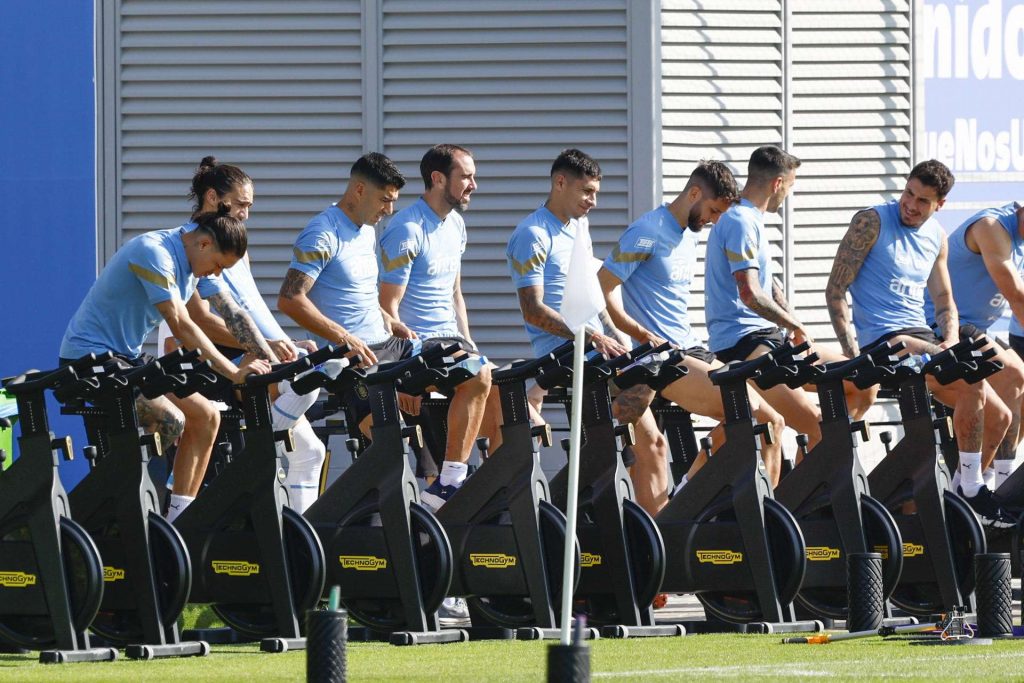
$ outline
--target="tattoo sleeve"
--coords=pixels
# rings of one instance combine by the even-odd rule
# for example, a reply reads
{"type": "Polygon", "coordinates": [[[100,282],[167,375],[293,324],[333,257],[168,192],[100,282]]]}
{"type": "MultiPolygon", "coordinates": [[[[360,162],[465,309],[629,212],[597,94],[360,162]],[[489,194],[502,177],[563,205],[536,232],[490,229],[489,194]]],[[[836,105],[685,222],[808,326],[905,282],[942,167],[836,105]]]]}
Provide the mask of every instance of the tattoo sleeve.
{"type": "Polygon", "coordinates": [[[234,300],[231,295],[225,292],[220,292],[209,298],[209,302],[222,317],[228,329],[244,350],[254,353],[259,358],[270,360],[276,360],[276,356],[252,319],[234,300]]]}
{"type": "Polygon", "coordinates": [[[540,297],[533,296],[528,292],[528,288],[523,288],[518,290],[521,309],[525,320],[535,327],[556,336],[570,339],[574,337],[572,330],[567,326],[561,316],[555,311],[543,303],[540,297]]]}
{"type": "Polygon", "coordinates": [[[878,215],[872,208],[860,212],[855,215],[846,234],[839,244],[826,289],[826,301],[832,325],[844,354],[851,358],[860,353],[851,318],[849,304],[846,299],[847,291],[857,276],[861,267],[877,240],[880,229],[880,220],[878,215]]]}
{"type": "Polygon", "coordinates": [[[776,304],[790,315],[795,317],[795,312],[793,308],[786,298],[781,284],[777,277],[772,277],[772,289],[773,299],[776,304]]]}
{"type": "Polygon", "coordinates": [[[313,279],[301,272],[294,269],[289,269],[286,274],[285,279],[280,289],[279,296],[288,299],[292,299],[299,295],[307,293],[312,287],[314,283],[313,279]]]}
{"type": "Polygon", "coordinates": [[[791,313],[779,304],[760,287],[755,274],[757,269],[740,270],[734,274],[741,299],[746,306],[759,316],[784,328],[791,329],[799,327],[799,323],[791,313]]]}

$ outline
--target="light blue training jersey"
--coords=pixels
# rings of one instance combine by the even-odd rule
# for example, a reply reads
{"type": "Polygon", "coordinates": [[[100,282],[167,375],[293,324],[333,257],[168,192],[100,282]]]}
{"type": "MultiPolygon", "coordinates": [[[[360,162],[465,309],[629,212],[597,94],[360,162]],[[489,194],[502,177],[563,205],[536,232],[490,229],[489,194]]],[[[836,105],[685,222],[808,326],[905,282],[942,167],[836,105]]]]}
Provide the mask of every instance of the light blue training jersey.
{"type": "Polygon", "coordinates": [[[887,333],[914,327],[927,328],[927,323],[924,310],[924,295],[927,288],[927,281],[941,248],[943,227],[932,217],[917,229],[906,226],[900,220],[898,199],[872,208],[880,218],[879,235],[849,289],[853,303],[853,321],[861,347],[868,345],[887,333]]]}
{"type": "Polygon", "coordinates": [[[456,316],[453,294],[467,240],[464,218],[454,209],[442,221],[422,197],[417,202],[395,214],[380,236],[379,262],[382,282],[406,287],[398,312],[401,321],[423,338],[460,336],[456,316]]]}
{"type": "MultiPolygon", "coordinates": [[[[1002,316],[1007,306],[1007,302],[992,279],[981,255],[972,251],[966,243],[968,229],[976,222],[984,218],[993,218],[1006,230],[1011,239],[1011,259],[1018,273],[1024,274],[1024,240],[1018,228],[1016,212],[1019,207],[1015,202],[1001,207],[982,210],[971,217],[950,234],[948,240],[948,269],[960,324],[973,324],[982,333],[1002,316]]],[[[929,324],[934,324],[934,304],[926,290],[925,294],[926,316],[929,324]]]]}
{"type": "MultiPolygon", "coordinates": [[[[543,303],[557,312],[561,306],[565,284],[572,253],[572,249],[578,226],[587,224],[587,218],[571,219],[565,225],[543,205],[518,224],[510,238],[506,252],[510,274],[516,289],[538,285],[543,287],[543,303]]],[[[555,349],[567,340],[541,330],[527,323],[526,328],[535,356],[541,356],[555,349]]],[[[599,318],[595,317],[586,324],[594,330],[602,330],[599,318]]]]}
{"type": "MultiPolygon", "coordinates": [[[[184,226],[172,229],[154,231],[132,238],[116,253],[100,274],[70,322],[61,343],[60,358],[74,359],[93,353],[113,352],[131,358],[140,357],[145,339],[159,324],[162,318],[155,305],[175,299],[186,303],[196,290],[197,283],[186,255],[182,238],[184,226]]],[[[211,279],[211,292],[224,291],[223,283],[216,277],[211,279]]]]}
{"type": "MultiPolygon", "coordinates": [[[[266,340],[280,340],[289,338],[274,317],[259,291],[252,274],[248,259],[243,257],[233,267],[222,270],[220,278],[200,278],[196,289],[202,298],[208,298],[225,287],[240,307],[248,313],[266,340]],[[217,279],[222,280],[222,287],[217,284],[217,279]]],[[[183,226],[183,231],[190,232],[196,228],[196,223],[189,223],[183,226]]]]}
{"type": "Polygon", "coordinates": [[[321,313],[367,344],[376,344],[384,341],[390,337],[379,306],[377,285],[378,267],[375,253],[375,234],[372,226],[356,226],[335,204],[312,219],[296,240],[293,249],[293,258],[289,267],[305,274],[315,281],[307,296],[321,313]]]}
{"type": "Polygon", "coordinates": [[[604,261],[604,267],[622,281],[623,302],[626,313],[647,329],[684,349],[702,345],[702,341],[693,333],[688,316],[690,289],[697,260],[699,237],[697,232],[681,226],[665,205],[645,214],[627,228],[610,255],[604,261]]]}
{"type": "Polygon", "coordinates": [[[726,211],[711,230],[708,238],[705,265],[706,313],[709,335],[709,346],[714,353],[734,347],[745,335],[774,326],[742,303],[733,273],[743,270],[757,269],[760,288],[769,295],[772,291],[772,270],[769,241],[764,226],[764,214],[745,198],[726,211]]]}

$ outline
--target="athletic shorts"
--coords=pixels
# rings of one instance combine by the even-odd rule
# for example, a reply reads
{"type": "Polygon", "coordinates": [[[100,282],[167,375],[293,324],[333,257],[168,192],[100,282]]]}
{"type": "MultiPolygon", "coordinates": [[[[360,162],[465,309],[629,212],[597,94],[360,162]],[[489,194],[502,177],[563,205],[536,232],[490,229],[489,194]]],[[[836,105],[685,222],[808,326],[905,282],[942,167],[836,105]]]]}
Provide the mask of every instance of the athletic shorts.
{"type": "Polygon", "coordinates": [[[714,352],[714,356],[723,363],[727,363],[737,360],[746,360],[760,345],[773,349],[781,347],[787,339],[787,333],[779,327],[772,327],[757,330],[746,335],[734,346],[721,351],[714,352]]]}
{"type": "Polygon", "coordinates": [[[443,337],[433,337],[422,340],[422,345],[424,349],[430,348],[433,346],[449,346],[453,344],[459,344],[463,350],[476,355],[480,355],[476,346],[461,336],[445,336],[443,337]]]}
{"type": "Polygon", "coordinates": [[[710,365],[716,360],[716,355],[706,348],[698,345],[685,349],[685,353],[687,356],[695,358],[710,365]]]}
{"type": "MultiPolygon", "coordinates": [[[[937,345],[941,344],[943,340],[934,329],[921,327],[909,327],[887,333],[870,343],[861,348],[870,348],[883,342],[888,341],[898,336],[907,336],[924,341],[931,344],[937,345]]],[[[984,333],[972,324],[964,324],[959,327],[958,333],[961,340],[969,338],[974,338],[984,333]]]]}

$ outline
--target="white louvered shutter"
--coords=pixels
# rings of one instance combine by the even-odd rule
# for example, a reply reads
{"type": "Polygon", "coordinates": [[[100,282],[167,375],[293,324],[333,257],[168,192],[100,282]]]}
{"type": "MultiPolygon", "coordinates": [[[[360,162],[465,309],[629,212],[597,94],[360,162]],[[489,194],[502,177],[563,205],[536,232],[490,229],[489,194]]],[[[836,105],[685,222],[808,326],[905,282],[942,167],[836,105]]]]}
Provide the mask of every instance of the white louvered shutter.
{"type": "Polygon", "coordinates": [[[107,259],[125,240],[144,231],[174,227],[187,220],[192,206],[185,199],[196,164],[205,154],[242,167],[255,181],[255,204],[248,222],[253,275],[272,310],[276,310],[277,293],[291,257],[292,242],[311,217],[341,196],[351,163],[362,153],[361,1],[357,0],[251,0],[241,3],[230,0],[104,0],[113,36],[102,70],[112,76],[102,84],[104,118],[116,122],[108,143],[112,156],[104,162],[101,226],[107,259]]]}
{"type": "Polygon", "coordinates": [[[579,0],[567,5],[534,0],[513,3],[485,0],[460,5],[427,3],[414,0],[383,0],[381,6],[382,48],[380,120],[384,153],[396,161],[409,181],[398,204],[401,209],[411,204],[424,189],[418,173],[419,160],[431,145],[446,142],[470,147],[476,160],[479,187],[466,214],[468,246],[463,258],[462,279],[472,333],[483,352],[498,362],[531,354],[505,258],[506,243],[517,223],[547,199],[551,163],[564,147],[579,147],[600,162],[604,176],[597,208],[589,215],[596,256],[603,257],[628,221],[628,119],[627,0],[579,0]]]}
{"type": "Polygon", "coordinates": [[[789,297],[814,338],[821,340],[835,340],[823,295],[838,243],[856,211],[898,197],[911,167],[911,6],[907,0],[790,0],[792,12],[792,151],[804,161],[798,173],[793,204],[793,291],[789,297]]]}
{"type": "MultiPolygon", "coordinates": [[[[663,0],[661,15],[663,189],[665,202],[677,197],[698,160],[716,159],[728,162],[742,188],[749,156],[758,146],[783,143],[783,37],[781,0],[663,0]]],[[[695,327],[705,337],[704,310],[703,246],[707,237],[702,237],[700,275],[694,281],[690,312],[695,327]]],[[[777,272],[781,273],[783,262],[783,239],[780,220],[771,214],[766,218],[777,272]]]]}

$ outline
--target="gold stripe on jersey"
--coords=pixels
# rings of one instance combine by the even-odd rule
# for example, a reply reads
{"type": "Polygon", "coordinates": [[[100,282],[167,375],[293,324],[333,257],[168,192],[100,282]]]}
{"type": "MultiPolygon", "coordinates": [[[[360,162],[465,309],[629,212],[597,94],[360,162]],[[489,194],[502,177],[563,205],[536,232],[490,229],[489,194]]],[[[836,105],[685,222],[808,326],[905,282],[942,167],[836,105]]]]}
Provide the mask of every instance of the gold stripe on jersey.
{"type": "Polygon", "coordinates": [[[381,262],[386,272],[390,272],[396,269],[409,264],[412,260],[412,256],[410,253],[406,252],[398,256],[394,259],[389,259],[384,248],[381,247],[380,252],[381,258],[381,262]]]}
{"type": "Polygon", "coordinates": [[[617,245],[613,250],[612,255],[613,261],[617,263],[644,262],[648,261],[652,255],[650,252],[622,252],[617,245]]]}
{"type": "Polygon", "coordinates": [[[326,251],[317,250],[305,252],[300,251],[297,247],[293,249],[294,258],[300,263],[328,262],[331,258],[331,254],[326,251]]]}
{"type": "Polygon", "coordinates": [[[166,276],[160,273],[155,272],[137,264],[129,263],[129,269],[139,278],[164,289],[171,290],[175,284],[174,278],[166,276]]]}
{"type": "Polygon", "coordinates": [[[521,263],[514,258],[511,259],[513,268],[520,275],[524,275],[528,272],[536,267],[545,263],[546,259],[546,254],[542,252],[536,252],[535,254],[525,261],[521,263]]]}
{"type": "Polygon", "coordinates": [[[725,248],[724,250],[729,261],[734,263],[744,261],[755,260],[757,255],[756,250],[752,247],[745,247],[743,253],[738,253],[725,248]]]}

